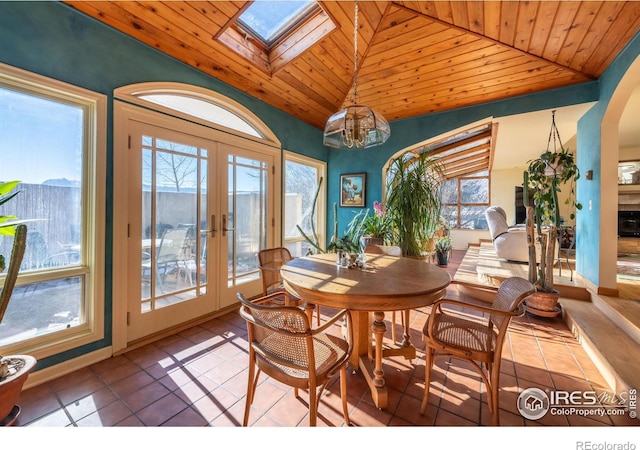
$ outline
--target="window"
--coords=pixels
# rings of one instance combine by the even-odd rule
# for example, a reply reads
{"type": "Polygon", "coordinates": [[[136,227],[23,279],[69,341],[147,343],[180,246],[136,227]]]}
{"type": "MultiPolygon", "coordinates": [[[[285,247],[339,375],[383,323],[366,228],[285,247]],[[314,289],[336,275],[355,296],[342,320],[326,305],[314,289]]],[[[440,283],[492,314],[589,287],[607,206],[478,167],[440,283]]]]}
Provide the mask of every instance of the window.
{"type": "Polygon", "coordinates": [[[262,134],[250,124],[236,114],[222,107],[211,102],[195,98],[191,98],[185,94],[170,93],[166,94],[158,94],[140,95],[139,98],[149,101],[158,105],[164,106],[202,119],[235,130],[242,132],[254,137],[263,138],[262,134]]]}
{"type": "Polygon", "coordinates": [[[146,82],[118,88],[114,91],[114,97],[173,117],[177,117],[209,127],[214,127],[224,132],[280,148],[280,144],[277,138],[261,119],[239,103],[213,91],[195,86],[180,83],[158,82],[146,82]]]}
{"type": "Polygon", "coordinates": [[[485,230],[488,228],[484,214],[485,210],[489,205],[489,175],[488,171],[484,171],[472,175],[450,179],[444,184],[443,193],[444,214],[451,228],[479,230],[485,230]]]}
{"type": "MultiPolygon", "coordinates": [[[[10,352],[57,345],[56,352],[102,338],[103,322],[103,304],[104,174],[106,100],[104,96],[0,64],[0,146],[1,152],[0,181],[20,180],[18,197],[2,206],[2,214],[28,220],[27,246],[16,287],[0,329],[0,346],[10,352]]],[[[0,237],[0,251],[6,255],[10,254],[13,237],[0,237]]],[[[38,350],[40,358],[49,354],[44,350],[38,350]]]]}
{"type": "Polygon", "coordinates": [[[258,0],[248,3],[247,7],[236,20],[231,20],[213,37],[267,75],[272,76],[292,62],[336,29],[336,25],[317,2],[305,0],[299,1],[265,1],[258,0]]]}
{"type": "Polygon", "coordinates": [[[314,0],[300,1],[265,1],[255,0],[239,17],[238,22],[245,27],[253,34],[264,42],[267,46],[271,45],[303,20],[310,14],[317,9],[317,5],[314,0]]]}
{"type": "Polygon", "coordinates": [[[484,211],[489,205],[489,176],[494,146],[496,127],[491,120],[488,119],[463,127],[429,141],[418,144],[404,151],[414,151],[419,153],[428,152],[431,157],[438,158],[444,166],[444,176],[446,181],[443,187],[443,214],[451,228],[463,229],[484,230],[488,228],[484,215],[484,211]]]}
{"type": "Polygon", "coordinates": [[[314,251],[313,246],[307,241],[299,230],[298,226],[313,240],[314,232],[320,247],[325,248],[325,201],[326,165],[322,162],[291,153],[285,151],[284,166],[284,223],[283,227],[284,239],[284,245],[289,249],[293,256],[304,256],[309,250],[314,251]],[[317,187],[322,182],[320,190],[316,199],[317,187]]]}

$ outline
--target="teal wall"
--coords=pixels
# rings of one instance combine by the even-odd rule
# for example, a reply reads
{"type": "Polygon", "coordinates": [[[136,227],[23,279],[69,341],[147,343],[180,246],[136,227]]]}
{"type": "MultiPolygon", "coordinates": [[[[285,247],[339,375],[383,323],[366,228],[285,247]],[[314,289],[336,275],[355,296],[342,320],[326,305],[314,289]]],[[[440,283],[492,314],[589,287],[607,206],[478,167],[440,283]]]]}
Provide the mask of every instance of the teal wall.
{"type": "MultiPolygon", "coordinates": [[[[618,85],[630,66],[640,56],[640,35],[636,35],[630,42],[599,79],[599,100],[578,122],[577,145],[577,163],[582,174],[587,170],[601,167],[602,160],[610,155],[603,155],[601,149],[601,124],[610,101],[618,85]]],[[[585,203],[583,209],[576,217],[576,251],[581,255],[577,262],[576,271],[596,285],[600,284],[599,275],[600,262],[601,220],[600,212],[601,202],[601,183],[600,170],[593,170],[593,182],[578,182],[576,193],[578,199],[591,199],[593,207],[591,211],[585,203]]],[[[609,157],[618,159],[618,153],[609,157]]]]}
{"type": "MultiPolygon", "coordinates": [[[[328,162],[327,194],[329,206],[339,201],[339,175],[345,173],[367,172],[367,206],[371,207],[374,200],[380,200],[382,189],[381,171],[384,164],[394,153],[413,144],[487,117],[509,115],[591,101],[610,94],[631,58],[640,53],[637,37],[612,66],[601,83],[595,82],[442,113],[432,114],[413,119],[391,122],[392,134],[387,144],[364,151],[347,151],[328,149],[322,146],[322,132],[250,96],[126,36],[58,2],[0,2],[0,62],[108,95],[107,190],[105,325],[106,337],[101,341],[39,361],[38,367],[43,368],[111,344],[111,315],[112,303],[111,288],[113,184],[113,153],[112,132],[113,90],[118,87],[140,82],[163,81],[187,83],[213,90],[232,98],[253,111],[279,138],[284,149],[328,162]]],[[[600,158],[598,145],[599,123],[603,109],[598,105],[580,122],[578,143],[584,143],[584,157],[579,146],[579,164],[585,167],[600,158]]],[[[339,207],[339,218],[341,233],[353,215],[352,210],[339,207]]],[[[578,215],[579,230],[599,225],[590,217],[578,215]]],[[[598,247],[581,245],[587,240],[579,237],[578,252],[587,252],[598,247]]],[[[333,210],[330,206],[327,217],[329,232],[333,221],[333,210]]],[[[579,265],[579,270],[593,280],[590,269],[579,265]]],[[[596,261],[598,255],[591,255],[581,261],[596,261]]],[[[588,188],[593,189],[598,183],[591,183],[588,188]]],[[[583,187],[579,185],[579,197],[583,187]]]]}

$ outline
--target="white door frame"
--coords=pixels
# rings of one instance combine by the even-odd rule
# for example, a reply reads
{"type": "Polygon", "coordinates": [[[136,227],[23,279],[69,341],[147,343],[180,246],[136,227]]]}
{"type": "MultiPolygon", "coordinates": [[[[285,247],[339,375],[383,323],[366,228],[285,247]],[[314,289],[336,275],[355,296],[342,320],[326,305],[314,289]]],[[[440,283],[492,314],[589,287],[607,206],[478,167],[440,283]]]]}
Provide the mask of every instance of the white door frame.
{"type": "MultiPolygon", "coordinates": [[[[184,133],[202,136],[206,138],[234,146],[270,154],[274,157],[273,183],[274,196],[268,203],[268,221],[274,225],[269,227],[268,241],[278,242],[281,225],[281,150],[276,148],[271,144],[257,142],[201,125],[189,122],[157,112],[115,100],[114,105],[114,163],[113,172],[115,180],[129,180],[128,154],[129,142],[129,121],[133,120],[171,129],[175,128],[184,133]]],[[[113,215],[112,324],[113,335],[112,340],[114,353],[127,348],[127,297],[129,290],[127,284],[127,248],[117,243],[127,242],[129,195],[126,182],[115,182],[113,195],[114,201],[113,215]]]]}

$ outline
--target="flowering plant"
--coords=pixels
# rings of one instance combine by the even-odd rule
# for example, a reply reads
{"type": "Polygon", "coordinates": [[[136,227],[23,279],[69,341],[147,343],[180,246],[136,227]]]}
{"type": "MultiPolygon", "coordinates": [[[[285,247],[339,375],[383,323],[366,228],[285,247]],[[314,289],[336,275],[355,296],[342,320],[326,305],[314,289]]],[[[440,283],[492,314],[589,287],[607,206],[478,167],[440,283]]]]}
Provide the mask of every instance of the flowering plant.
{"type": "Polygon", "coordinates": [[[375,200],[373,204],[375,214],[366,216],[363,221],[362,232],[363,235],[373,237],[382,238],[386,241],[391,237],[392,225],[389,217],[387,214],[386,206],[382,203],[375,200]]]}

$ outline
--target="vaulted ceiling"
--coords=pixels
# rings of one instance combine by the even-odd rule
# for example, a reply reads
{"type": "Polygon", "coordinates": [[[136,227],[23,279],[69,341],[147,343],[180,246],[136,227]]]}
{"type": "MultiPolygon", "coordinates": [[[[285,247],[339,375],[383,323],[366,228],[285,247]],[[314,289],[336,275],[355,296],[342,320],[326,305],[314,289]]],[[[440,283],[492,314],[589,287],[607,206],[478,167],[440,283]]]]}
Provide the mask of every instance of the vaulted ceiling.
{"type": "MultiPolygon", "coordinates": [[[[640,2],[582,1],[360,1],[358,25],[358,101],[381,112],[390,121],[596,80],[640,28],[640,2]]],[[[235,24],[238,16],[251,3],[243,1],[66,1],[69,5],[171,56],[321,129],[330,115],[353,101],[354,73],[354,3],[350,1],[319,1],[320,11],[272,48],[268,48],[242,34],[235,24]]]]}

